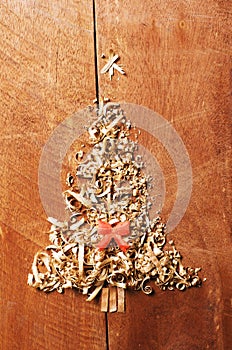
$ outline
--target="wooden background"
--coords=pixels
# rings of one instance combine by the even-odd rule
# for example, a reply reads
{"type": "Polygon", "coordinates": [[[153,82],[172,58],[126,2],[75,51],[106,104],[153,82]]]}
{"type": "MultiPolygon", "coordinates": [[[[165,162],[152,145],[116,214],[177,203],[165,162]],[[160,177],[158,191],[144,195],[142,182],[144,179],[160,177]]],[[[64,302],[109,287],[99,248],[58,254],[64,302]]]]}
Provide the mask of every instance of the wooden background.
{"type": "MultiPolygon", "coordinates": [[[[232,349],[231,309],[232,301],[230,216],[231,210],[230,163],[231,131],[229,121],[231,114],[230,96],[231,86],[231,0],[161,0],[125,0],[95,0],[94,4],[89,0],[0,0],[0,128],[1,132],[0,201],[1,205],[0,248],[0,350],[70,349],[123,350],[138,349],[151,350],[232,349]],[[27,286],[27,277],[35,252],[48,244],[48,238],[45,233],[49,227],[39,196],[38,183],[38,165],[44,144],[59,123],[76,111],[91,104],[96,95],[96,88],[103,95],[114,101],[124,101],[146,106],[160,114],[174,126],[189,152],[193,170],[193,189],[190,204],[182,221],[170,235],[183,255],[185,265],[202,266],[202,275],[208,279],[203,287],[182,292],[162,292],[157,289],[155,295],[148,297],[141,293],[127,292],[127,312],[123,314],[104,314],[100,312],[98,300],[87,304],[84,297],[70,290],[63,295],[55,293],[47,295],[27,286]],[[108,54],[110,48],[119,54],[127,76],[115,75],[110,83],[108,76],[96,75],[105,62],[101,57],[102,53],[108,54]],[[94,37],[94,20],[96,28],[94,37]]],[[[164,172],[167,185],[167,198],[163,214],[166,219],[173,203],[177,184],[174,169],[168,158],[163,156],[155,141],[143,138],[144,144],[152,148],[164,172]]]]}

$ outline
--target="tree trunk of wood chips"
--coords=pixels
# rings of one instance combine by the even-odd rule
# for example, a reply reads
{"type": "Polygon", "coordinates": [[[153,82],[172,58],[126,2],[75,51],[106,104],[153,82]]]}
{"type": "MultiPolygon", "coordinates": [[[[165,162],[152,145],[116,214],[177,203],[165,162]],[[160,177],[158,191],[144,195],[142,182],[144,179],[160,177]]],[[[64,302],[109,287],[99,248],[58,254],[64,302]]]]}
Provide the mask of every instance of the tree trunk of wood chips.
{"type": "MultiPolygon", "coordinates": [[[[70,349],[122,350],[138,349],[149,350],[232,349],[231,304],[232,304],[230,214],[231,207],[230,166],[230,148],[231,144],[230,123],[231,15],[231,1],[227,0],[180,0],[146,1],[90,0],[0,0],[0,122],[1,138],[0,197],[1,203],[0,226],[0,350],[70,349]],[[100,311],[99,299],[86,303],[86,297],[72,290],[68,290],[62,295],[55,292],[48,294],[35,290],[27,285],[27,277],[35,253],[47,245],[49,227],[39,194],[38,181],[39,162],[43,147],[55,128],[70,115],[92,103],[97,94],[108,98],[112,101],[124,101],[147,107],[155,111],[170,123],[181,137],[190,157],[193,175],[193,185],[190,202],[183,218],[170,236],[184,257],[185,266],[202,266],[202,276],[208,278],[201,288],[193,288],[184,292],[155,290],[155,295],[147,296],[141,292],[126,291],[126,313],[104,313],[100,311]],[[103,52],[107,57],[110,49],[119,54],[126,76],[115,73],[111,81],[107,74],[101,75],[100,71],[106,61],[102,57],[103,52]]],[[[141,141],[156,157],[163,171],[166,183],[166,196],[162,216],[166,221],[174,202],[177,186],[177,180],[174,167],[166,152],[151,135],[142,133],[141,141]]]]}

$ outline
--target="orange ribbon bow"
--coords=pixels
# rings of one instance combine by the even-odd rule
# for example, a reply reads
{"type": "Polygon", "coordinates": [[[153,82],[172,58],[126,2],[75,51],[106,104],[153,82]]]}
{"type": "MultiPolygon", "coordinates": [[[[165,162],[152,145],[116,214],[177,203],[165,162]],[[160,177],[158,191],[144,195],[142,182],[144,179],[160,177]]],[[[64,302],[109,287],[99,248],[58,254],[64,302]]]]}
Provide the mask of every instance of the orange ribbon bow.
{"type": "Polygon", "coordinates": [[[111,241],[114,240],[121,250],[125,252],[129,247],[129,245],[120,237],[123,236],[128,236],[130,233],[130,221],[120,222],[113,226],[108,223],[107,223],[100,220],[98,222],[98,234],[101,235],[105,236],[97,245],[100,251],[108,247],[111,241]]]}

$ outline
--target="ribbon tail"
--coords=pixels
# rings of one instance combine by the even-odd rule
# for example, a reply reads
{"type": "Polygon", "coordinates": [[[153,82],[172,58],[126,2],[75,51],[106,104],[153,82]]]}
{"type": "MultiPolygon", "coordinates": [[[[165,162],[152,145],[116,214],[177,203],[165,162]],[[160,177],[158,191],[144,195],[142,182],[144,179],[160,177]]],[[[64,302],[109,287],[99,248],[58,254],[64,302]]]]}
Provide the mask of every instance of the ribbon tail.
{"type": "Polygon", "coordinates": [[[125,252],[130,246],[118,235],[115,235],[114,237],[115,241],[121,250],[125,252]]]}

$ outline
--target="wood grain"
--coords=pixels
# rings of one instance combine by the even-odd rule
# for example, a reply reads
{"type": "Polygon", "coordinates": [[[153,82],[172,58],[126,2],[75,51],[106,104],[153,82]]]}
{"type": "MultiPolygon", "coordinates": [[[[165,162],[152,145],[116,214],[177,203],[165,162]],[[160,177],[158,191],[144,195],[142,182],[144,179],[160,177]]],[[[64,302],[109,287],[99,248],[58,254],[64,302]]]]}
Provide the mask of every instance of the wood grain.
{"type": "Polygon", "coordinates": [[[0,195],[1,204],[0,271],[0,350],[53,349],[106,349],[105,315],[99,312],[98,302],[87,303],[84,297],[70,290],[62,296],[57,293],[47,295],[27,286],[27,275],[30,270],[34,254],[48,244],[47,232],[49,228],[39,195],[38,182],[38,169],[40,156],[45,142],[58,124],[75,111],[89,104],[95,97],[95,80],[92,1],[29,1],[6,1],[0,0],[0,104],[1,116],[0,120],[1,138],[0,172],[1,176],[0,195]]]}
{"type": "MultiPolygon", "coordinates": [[[[96,2],[97,16],[97,37],[99,72],[105,63],[102,54],[108,55],[110,49],[121,56],[120,61],[126,72],[126,77],[116,73],[111,82],[108,75],[99,75],[100,94],[114,101],[134,103],[145,106],[157,112],[172,124],[182,139],[188,151],[191,161],[193,173],[193,190],[187,212],[179,225],[170,235],[184,256],[184,264],[194,266],[202,266],[207,281],[201,289],[194,289],[184,292],[157,292],[154,296],[148,297],[138,293],[127,293],[127,311],[125,315],[113,314],[108,316],[109,328],[109,348],[114,350],[125,349],[218,349],[230,349],[232,345],[229,329],[231,329],[231,273],[229,269],[231,257],[230,218],[231,205],[230,168],[230,151],[231,139],[230,128],[231,106],[229,100],[231,88],[230,81],[231,57],[231,17],[229,1],[213,1],[201,2],[196,0],[188,1],[135,1],[127,0],[123,2],[105,0],[96,2]]],[[[169,166],[170,161],[161,147],[157,148],[157,141],[149,137],[144,137],[139,140],[155,153],[164,171],[170,169],[165,177],[168,181],[168,191],[163,213],[166,220],[174,201],[177,186],[174,168],[169,166]]]]}
{"type": "MultiPolygon", "coordinates": [[[[97,58],[99,72],[105,63],[101,53],[108,55],[110,48],[120,55],[120,61],[126,72],[126,77],[116,73],[111,82],[107,75],[99,75],[99,93],[115,101],[125,101],[148,107],[161,115],[173,125],[185,144],[190,156],[193,172],[193,189],[190,203],[184,217],[176,229],[170,235],[183,255],[185,265],[203,267],[202,275],[208,279],[202,288],[181,292],[162,292],[155,289],[155,295],[147,296],[137,292],[126,291],[126,314],[116,313],[108,314],[108,325],[104,313],[100,313],[99,300],[87,304],[85,297],[68,290],[64,295],[40,293],[25,285],[35,251],[48,244],[46,215],[41,204],[38,186],[38,166],[43,147],[57,125],[77,110],[86,106],[95,98],[96,90],[93,21],[93,1],[63,0],[54,1],[50,0],[0,0],[0,101],[1,113],[0,124],[1,136],[0,172],[1,176],[0,193],[1,208],[0,219],[0,350],[53,349],[89,349],[103,350],[137,349],[152,350],[231,349],[231,255],[230,220],[231,205],[230,168],[231,142],[230,125],[231,107],[229,98],[231,89],[230,73],[231,69],[231,17],[229,0],[181,1],[95,0],[96,18],[97,58]]],[[[166,186],[166,197],[162,216],[167,219],[174,202],[178,185],[173,162],[163,146],[143,129],[140,142],[155,155],[165,176],[166,186]]]]}

